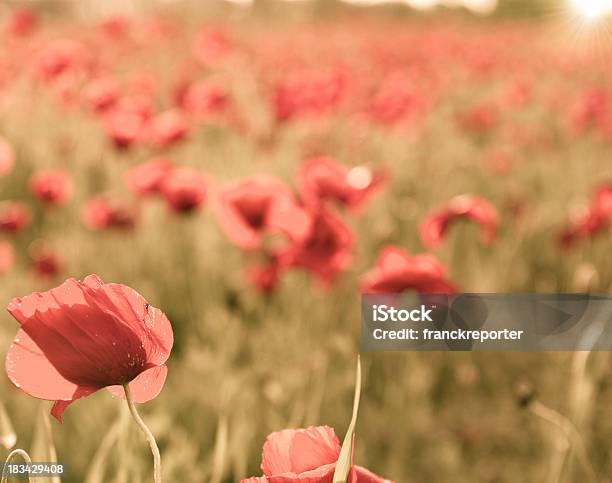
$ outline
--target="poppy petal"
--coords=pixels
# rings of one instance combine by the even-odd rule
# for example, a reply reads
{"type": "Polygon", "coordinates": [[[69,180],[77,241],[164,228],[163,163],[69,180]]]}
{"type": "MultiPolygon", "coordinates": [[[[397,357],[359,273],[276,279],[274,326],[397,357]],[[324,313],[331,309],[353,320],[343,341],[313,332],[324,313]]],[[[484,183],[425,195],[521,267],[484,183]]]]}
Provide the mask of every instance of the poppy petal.
{"type": "Polygon", "coordinates": [[[370,471],[362,467],[358,466],[354,466],[351,471],[351,478],[348,480],[352,483],[390,483],[392,482],[376,475],[370,471]]]}
{"type": "Polygon", "coordinates": [[[90,304],[95,304],[101,309],[110,313],[118,320],[126,324],[133,333],[137,335],[137,340],[143,343],[147,362],[153,365],[162,365],[168,358],[173,345],[173,333],[171,325],[166,316],[158,309],[148,304],[140,294],[131,288],[124,285],[111,283],[104,285],[97,276],[89,276],[83,282],[86,286],[95,291],[95,296],[90,297],[86,296],[90,304]]]}
{"type": "Polygon", "coordinates": [[[56,400],[51,410],[51,413],[61,424],[62,420],[62,415],[66,408],[78,399],[88,396],[98,390],[96,387],[78,386],[72,395],[70,400],[56,400]]]}
{"type": "Polygon", "coordinates": [[[409,264],[409,256],[404,251],[392,246],[384,248],[381,254],[378,263],[383,273],[400,271],[404,269],[409,264]]]}
{"type": "Polygon", "coordinates": [[[340,448],[339,441],[332,428],[325,426],[295,430],[289,429],[273,433],[268,436],[263,448],[262,463],[261,468],[265,476],[280,475],[287,473],[304,473],[335,462],[339,456],[340,448]]]}
{"type": "Polygon", "coordinates": [[[77,385],[65,379],[54,367],[36,344],[24,330],[20,329],[9,349],[5,362],[6,372],[11,381],[18,387],[28,394],[39,399],[52,400],[69,400],[77,389],[77,385]]]}
{"type": "Polygon", "coordinates": [[[304,240],[308,235],[312,225],[312,220],[306,211],[298,206],[294,201],[287,197],[279,199],[271,206],[268,223],[271,228],[279,230],[283,233],[287,233],[289,237],[299,242],[304,240]]]}
{"type": "Polygon", "coordinates": [[[266,481],[270,483],[292,483],[296,482],[303,483],[332,483],[333,476],[335,471],[335,463],[331,463],[302,473],[289,473],[278,475],[268,476],[266,481]]]}
{"type": "MultiPolygon", "coordinates": [[[[129,383],[130,392],[135,403],[145,403],[157,397],[163,388],[167,375],[167,365],[163,365],[153,367],[143,372],[129,383]]],[[[106,388],[115,396],[125,399],[125,393],[122,386],[111,386],[106,388]]]]}

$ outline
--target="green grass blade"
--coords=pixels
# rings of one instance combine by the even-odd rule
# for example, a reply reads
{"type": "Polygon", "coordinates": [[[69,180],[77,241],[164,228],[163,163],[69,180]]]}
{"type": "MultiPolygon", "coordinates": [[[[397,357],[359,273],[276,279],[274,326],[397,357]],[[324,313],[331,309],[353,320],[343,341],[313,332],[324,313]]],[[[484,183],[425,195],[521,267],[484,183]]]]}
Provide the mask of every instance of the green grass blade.
{"type": "Polygon", "coordinates": [[[352,456],[355,428],[358,415],[361,390],[361,365],[360,358],[358,355],[356,374],[356,378],[354,400],[352,418],[345,436],[338,460],[336,466],[333,479],[333,483],[345,483],[347,482],[352,462],[352,456]]]}

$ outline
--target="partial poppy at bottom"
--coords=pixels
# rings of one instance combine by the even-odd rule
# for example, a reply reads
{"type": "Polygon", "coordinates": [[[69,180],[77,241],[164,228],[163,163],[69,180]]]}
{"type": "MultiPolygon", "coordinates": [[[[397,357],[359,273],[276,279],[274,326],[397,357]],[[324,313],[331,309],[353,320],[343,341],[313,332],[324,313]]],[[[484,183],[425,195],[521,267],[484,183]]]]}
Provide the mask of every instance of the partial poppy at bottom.
{"type": "MultiPolygon", "coordinates": [[[[267,438],[263,448],[261,468],[264,476],[245,479],[240,483],[290,483],[294,482],[309,483],[332,483],[337,461],[340,455],[341,445],[333,429],[327,426],[321,426],[302,429],[287,429],[270,434],[267,438]]],[[[392,483],[391,481],[378,476],[363,467],[353,465],[349,473],[348,483],[392,483]]]]}

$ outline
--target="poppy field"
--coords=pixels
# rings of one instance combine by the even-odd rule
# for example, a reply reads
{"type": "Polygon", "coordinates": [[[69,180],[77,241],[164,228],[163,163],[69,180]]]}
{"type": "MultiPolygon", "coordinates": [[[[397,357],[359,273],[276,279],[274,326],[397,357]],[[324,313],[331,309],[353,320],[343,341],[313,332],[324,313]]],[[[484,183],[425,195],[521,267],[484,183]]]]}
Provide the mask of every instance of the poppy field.
{"type": "Polygon", "coordinates": [[[609,292],[612,288],[612,70],[607,29],[580,33],[561,22],[443,14],[400,15],[395,11],[348,8],[314,14],[303,4],[258,10],[229,4],[190,9],[168,4],[161,9],[120,15],[92,15],[86,9],[52,2],[50,7],[0,9],[0,305],[7,309],[0,318],[0,464],[17,448],[11,459],[65,463],[66,475],[32,481],[77,483],[204,482],[284,483],[295,482],[612,483],[612,360],[607,353],[365,353],[360,355],[360,293],[551,292],[609,292]]]}

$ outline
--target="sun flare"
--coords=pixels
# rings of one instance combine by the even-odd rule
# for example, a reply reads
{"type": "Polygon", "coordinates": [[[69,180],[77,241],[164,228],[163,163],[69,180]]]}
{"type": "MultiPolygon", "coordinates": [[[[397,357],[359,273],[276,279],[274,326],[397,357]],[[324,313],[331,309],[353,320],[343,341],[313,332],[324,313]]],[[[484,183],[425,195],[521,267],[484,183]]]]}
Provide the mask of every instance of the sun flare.
{"type": "Polygon", "coordinates": [[[573,10],[582,17],[590,21],[594,21],[599,19],[612,13],[612,0],[569,0],[570,5],[573,10]]]}

